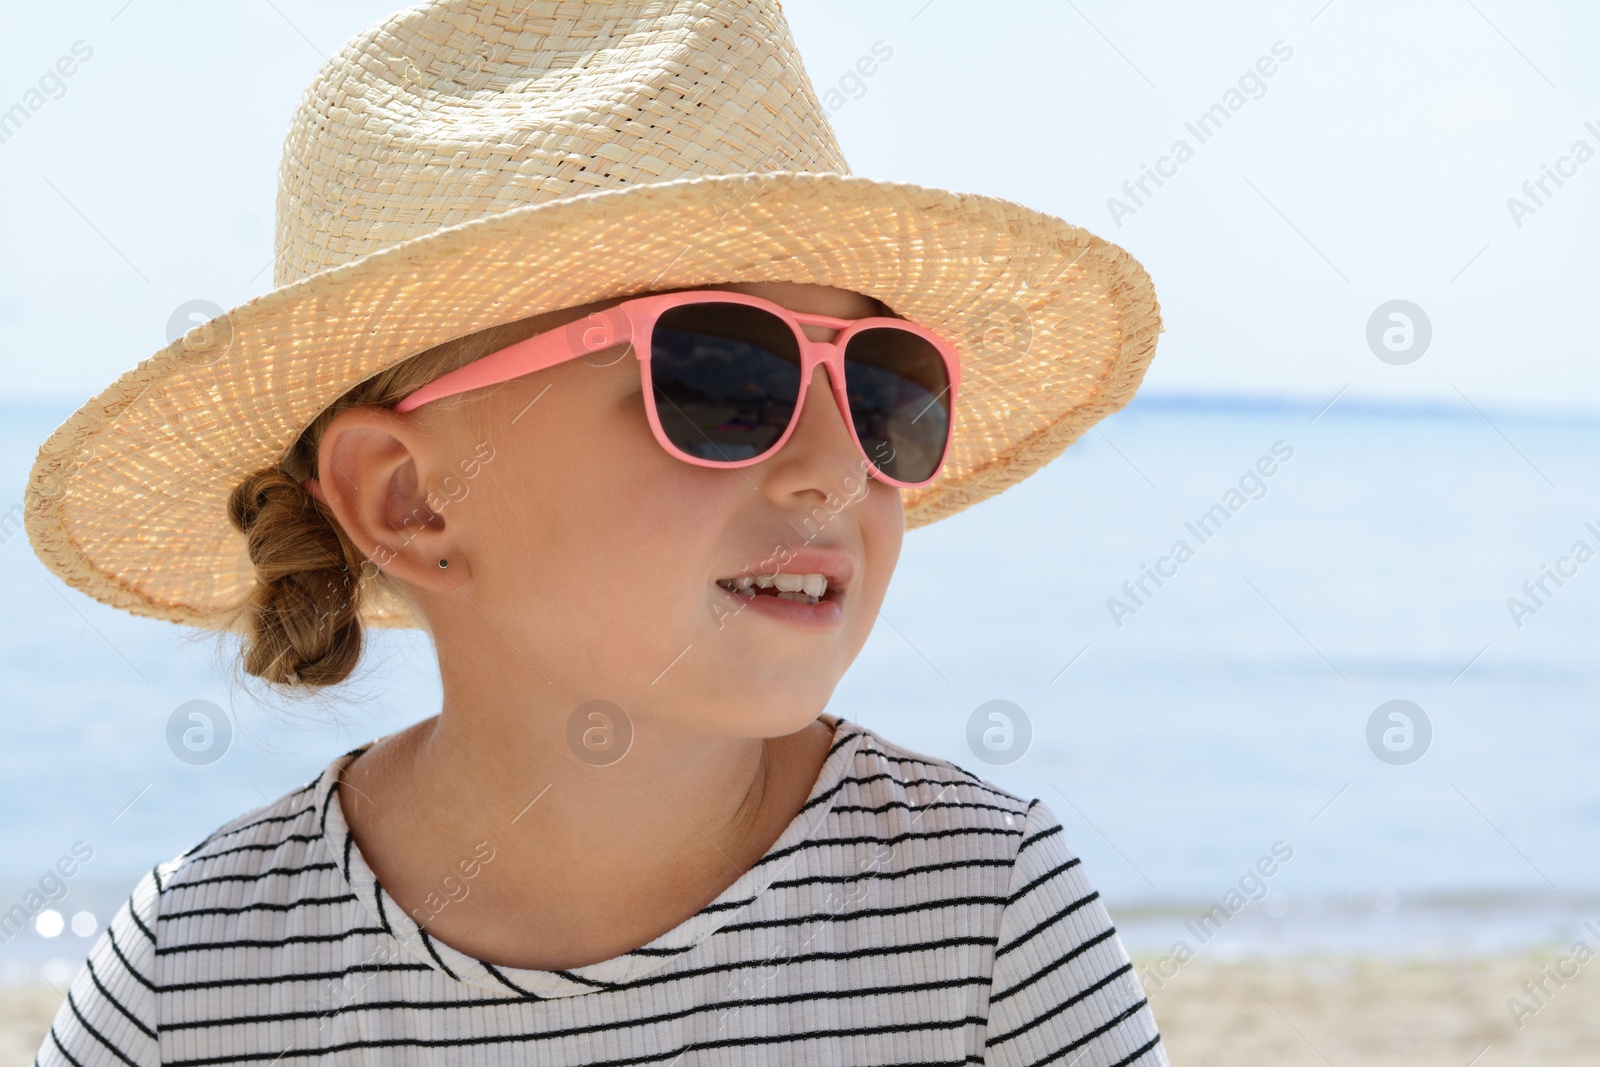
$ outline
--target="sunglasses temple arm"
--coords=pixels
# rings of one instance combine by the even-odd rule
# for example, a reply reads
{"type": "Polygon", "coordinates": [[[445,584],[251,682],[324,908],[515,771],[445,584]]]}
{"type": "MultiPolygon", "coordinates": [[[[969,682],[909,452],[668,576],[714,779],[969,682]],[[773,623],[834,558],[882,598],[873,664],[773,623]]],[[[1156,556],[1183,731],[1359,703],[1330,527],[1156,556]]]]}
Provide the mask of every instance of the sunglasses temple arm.
{"type": "Polygon", "coordinates": [[[630,342],[632,338],[632,322],[626,315],[608,315],[600,312],[520,341],[441,376],[406,397],[394,407],[403,414],[431,402],[464,392],[501,383],[554,366],[572,359],[630,342]]]}

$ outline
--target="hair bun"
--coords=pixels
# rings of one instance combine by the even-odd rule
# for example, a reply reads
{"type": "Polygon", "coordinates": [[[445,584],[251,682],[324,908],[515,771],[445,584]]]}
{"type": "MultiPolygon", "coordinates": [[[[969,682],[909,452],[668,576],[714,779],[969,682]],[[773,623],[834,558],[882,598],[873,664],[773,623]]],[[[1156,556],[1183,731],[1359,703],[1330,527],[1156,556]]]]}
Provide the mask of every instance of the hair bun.
{"type": "Polygon", "coordinates": [[[228,506],[229,521],[246,536],[248,553],[255,569],[256,582],[241,609],[245,624],[244,670],[277,685],[330,686],[348,677],[359,659],[363,637],[358,612],[361,588],[357,580],[364,557],[346,537],[332,514],[295,479],[275,466],[250,473],[231,493],[228,506]]]}

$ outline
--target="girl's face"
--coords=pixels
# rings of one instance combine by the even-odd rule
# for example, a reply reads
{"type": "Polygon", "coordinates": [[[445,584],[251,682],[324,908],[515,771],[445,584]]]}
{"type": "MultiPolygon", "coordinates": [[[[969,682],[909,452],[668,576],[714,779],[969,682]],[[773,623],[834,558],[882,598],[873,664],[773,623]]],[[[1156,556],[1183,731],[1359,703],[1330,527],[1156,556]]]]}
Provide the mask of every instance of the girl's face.
{"type": "MultiPolygon", "coordinates": [[[[424,579],[411,585],[432,626],[448,693],[454,681],[475,692],[514,677],[540,705],[607,700],[635,720],[670,721],[674,729],[714,736],[782,736],[814,720],[872,629],[899,554],[904,522],[899,490],[870,477],[819,366],[790,441],[764,461],[731,471],[698,467],[671,456],[656,442],[647,423],[638,361],[621,346],[486,390],[481,416],[443,402],[407,416],[416,432],[403,434],[416,468],[390,479],[390,509],[402,514],[423,499],[433,516],[411,541],[424,579]],[[727,588],[733,579],[777,573],[829,576],[823,602],[812,606],[765,593],[748,600],[727,588]]],[[[799,283],[759,282],[712,286],[761,296],[798,310],[854,319],[879,313],[869,299],[845,290],[799,283]]],[[[593,305],[552,316],[549,326],[580,318],[593,305]]],[[[831,339],[831,329],[806,328],[813,339],[831,339]]]]}

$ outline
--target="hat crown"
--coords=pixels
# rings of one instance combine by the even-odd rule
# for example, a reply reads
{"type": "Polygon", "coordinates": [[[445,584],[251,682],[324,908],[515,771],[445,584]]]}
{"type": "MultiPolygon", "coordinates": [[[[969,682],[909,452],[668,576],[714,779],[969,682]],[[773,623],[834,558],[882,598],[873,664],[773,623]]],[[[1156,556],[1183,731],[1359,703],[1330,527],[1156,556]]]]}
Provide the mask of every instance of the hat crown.
{"type": "Polygon", "coordinates": [[[279,177],[274,279],[279,287],[426,233],[527,205],[685,177],[780,170],[850,172],[798,53],[778,0],[531,0],[512,7],[475,0],[441,0],[412,7],[354,37],[329,60],[302,98],[286,140],[279,177]]]}

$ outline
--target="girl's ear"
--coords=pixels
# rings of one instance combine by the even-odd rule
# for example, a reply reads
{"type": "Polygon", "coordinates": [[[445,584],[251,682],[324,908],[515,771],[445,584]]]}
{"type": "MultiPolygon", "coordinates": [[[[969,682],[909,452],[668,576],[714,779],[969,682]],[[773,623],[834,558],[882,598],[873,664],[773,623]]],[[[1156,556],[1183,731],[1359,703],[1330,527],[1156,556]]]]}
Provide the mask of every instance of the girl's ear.
{"type": "Polygon", "coordinates": [[[386,574],[419,588],[445,592],[459,585],[465,574],[465,564],[444,518],[428,505],[429,494],[418,473],[427,469],[428,439],[409,416],[373,406],[357,406],[339,412],[325,429],[318,448],[318,478],[307,481],[306,489],[329,508],[350,540],[386,574]],[[439,568],[439,559],[450,560],[449,571],[439,568]]]}

